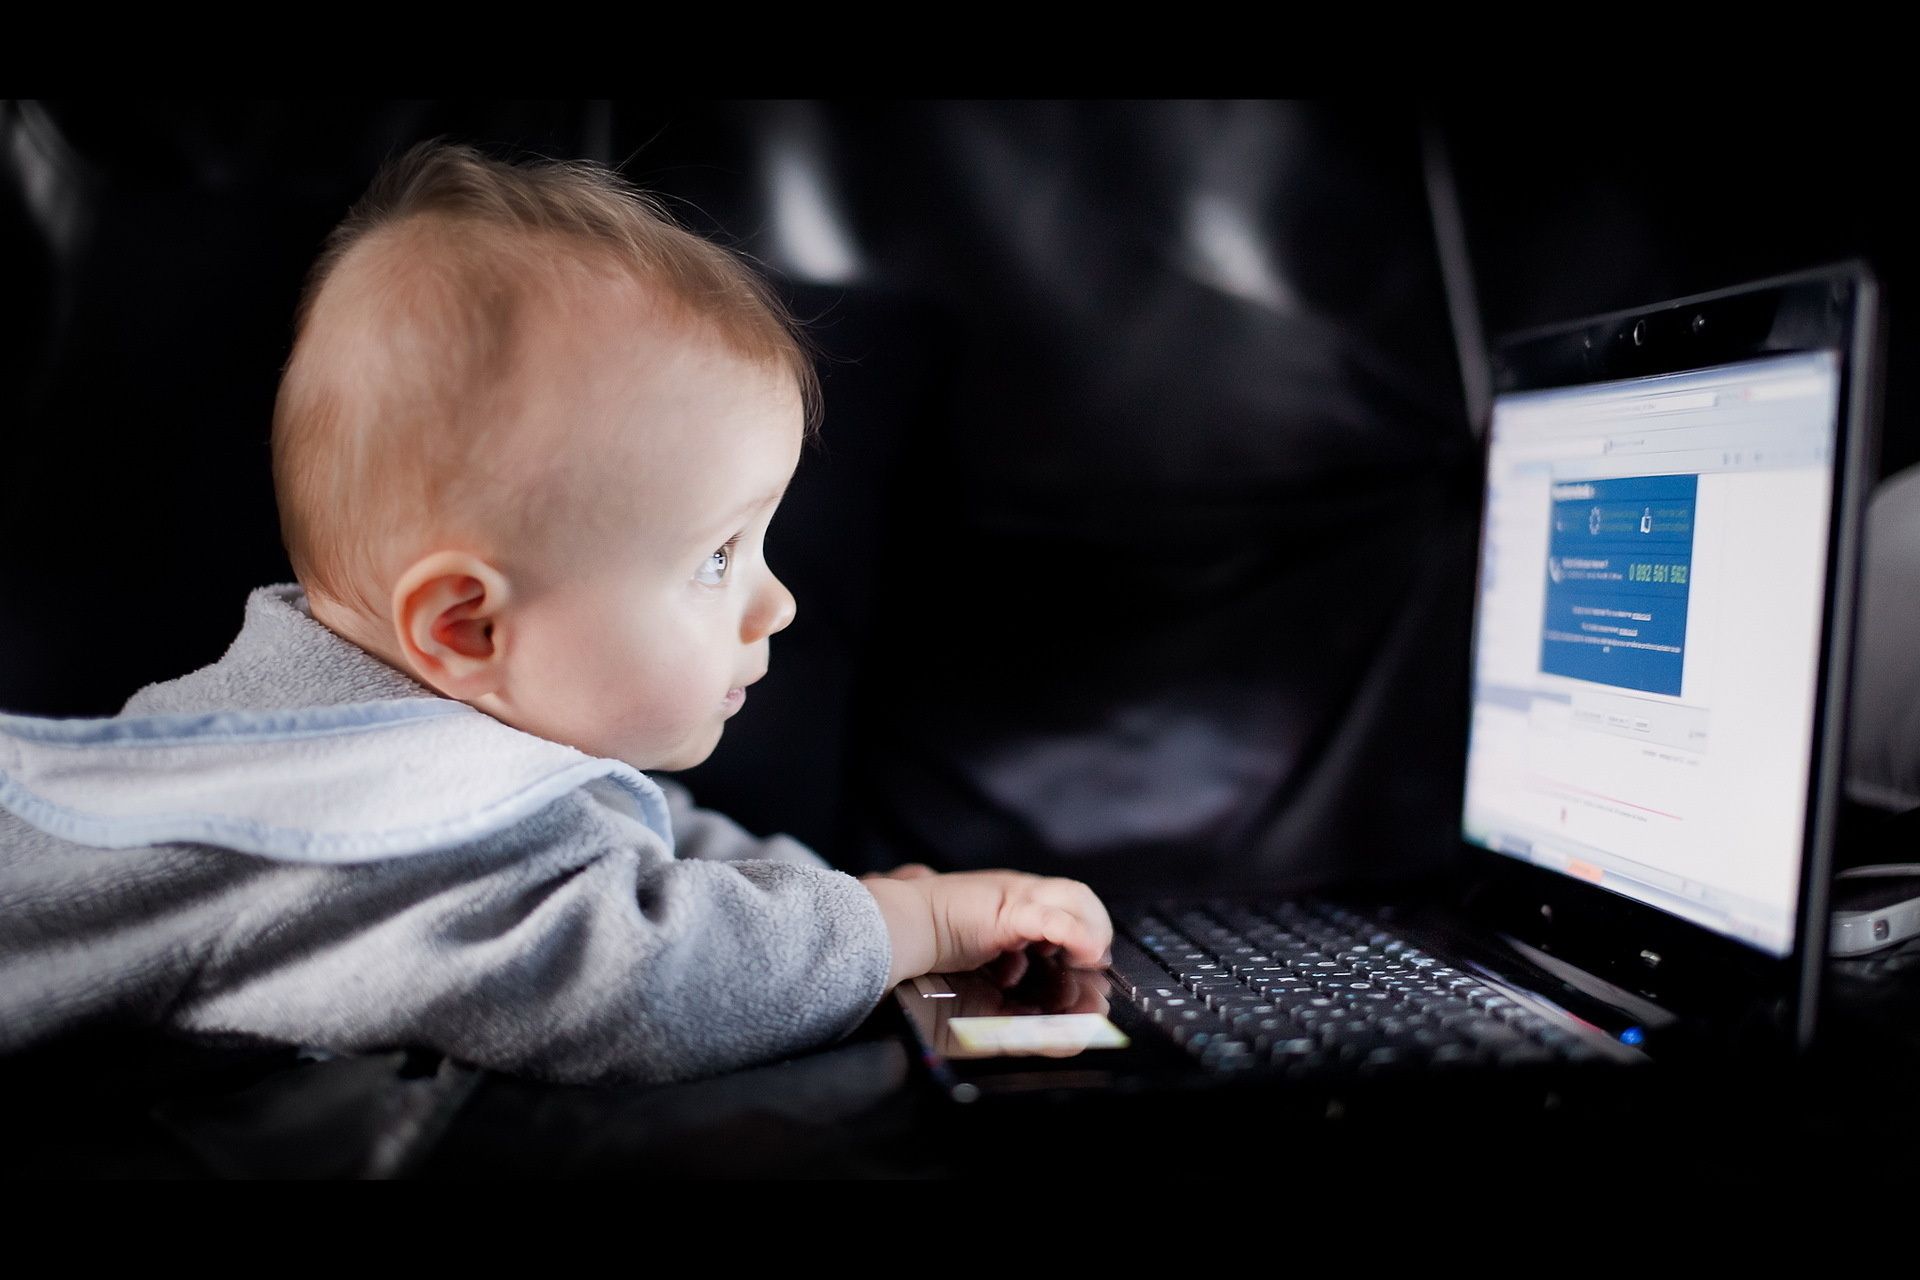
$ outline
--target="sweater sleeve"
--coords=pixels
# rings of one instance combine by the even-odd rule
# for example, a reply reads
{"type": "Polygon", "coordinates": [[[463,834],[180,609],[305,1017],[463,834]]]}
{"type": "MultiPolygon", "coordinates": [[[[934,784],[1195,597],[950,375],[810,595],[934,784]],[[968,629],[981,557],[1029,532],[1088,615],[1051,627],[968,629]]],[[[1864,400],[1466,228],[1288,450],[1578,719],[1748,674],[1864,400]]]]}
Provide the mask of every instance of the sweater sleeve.
{"type": "Polygon", "coordinates": [[[666,796],[673,829],[677,857],[722,861],[762,859],[823,868],[831,867],[829,862],[803,842],[781,832],[764,838],[754,837],[723,813],[697,806],[687,788],[675,779],[649,775],[666,796]]]}
{"type": "Polygon", "coordinates": [[[349,1053],[418,1045],[482,1067],[558,1082],[664,1082],[698,1077],[794,1054],[838,1040],[857,1028],[885,995],[892,947],[879,907],[858,880],[837,870],[768,859],[713,860],[671,857],[656,837],[582,849],[581,827],[549,812],[485,841],[440,853],[347,866],[266,866],[244,912],[172,1010],[171,1019],[188,1030],[242,1033],[349,1053]]]}

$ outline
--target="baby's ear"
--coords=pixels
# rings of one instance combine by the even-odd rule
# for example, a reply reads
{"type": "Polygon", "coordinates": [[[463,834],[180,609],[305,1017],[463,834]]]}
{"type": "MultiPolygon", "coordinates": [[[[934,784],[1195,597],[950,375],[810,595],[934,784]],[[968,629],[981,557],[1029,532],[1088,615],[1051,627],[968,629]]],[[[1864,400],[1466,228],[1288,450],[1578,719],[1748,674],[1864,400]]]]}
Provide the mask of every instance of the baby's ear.
{"type": "Polygon", "coordinates": [[[483,560],[467,552],[439,551],[424,557],[405,572],[396,585],[392,604],[397,646],[418,679],[450,697],[468,702],[495,691],[501,680],[500,648],[494,641],[495,624],[508,599],[509,589],[504,575],[483,560]]]}

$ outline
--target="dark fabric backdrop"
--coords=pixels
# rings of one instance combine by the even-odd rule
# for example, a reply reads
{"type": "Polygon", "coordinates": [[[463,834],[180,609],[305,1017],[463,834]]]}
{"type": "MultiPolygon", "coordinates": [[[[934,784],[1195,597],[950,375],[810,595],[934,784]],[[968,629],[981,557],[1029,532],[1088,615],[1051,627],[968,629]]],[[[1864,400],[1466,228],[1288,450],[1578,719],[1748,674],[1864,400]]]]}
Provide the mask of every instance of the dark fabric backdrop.
{"type": "Polygon", "coordinates": [[[7,283],[0,312],[0,709],[108,716],[138,687],[214,661],[237,629],[248,589],[291,576],[278,541],[266,450],[270,410],[300,280],[323,238],[386,155],[429,135],[616,164],[698,230],[757,257],[826,350],[827,426],[773,527],[768,554],[801,601],[797,623],[774,642],[771,673],[710,761],[685,775],[696,796],[759,831],[792,831],[850,871],[921,858],[945,869],[1010,864],[1124,884],[1212,885],[1409,876],[1444,864],[1454,843],[1477,496],[1476,458],[1430,203],[1429,161],[1449,158],[1475,287],[1467,306],[1487,334],[1630,306],[1858,254],[1874,263],[1895,301],[1885,470],[1918,460],[1897,304],[1909,274],[1904,232],[1914,210],[1888,143],[1842,105],[1756,133],[1743,103],[1706,104],[1680,129],[1653,110],[1550,101],[1527,113],[1400,102],[937,102],[207,103],[85,100],[0,104],[0,224],[7,283]]]}

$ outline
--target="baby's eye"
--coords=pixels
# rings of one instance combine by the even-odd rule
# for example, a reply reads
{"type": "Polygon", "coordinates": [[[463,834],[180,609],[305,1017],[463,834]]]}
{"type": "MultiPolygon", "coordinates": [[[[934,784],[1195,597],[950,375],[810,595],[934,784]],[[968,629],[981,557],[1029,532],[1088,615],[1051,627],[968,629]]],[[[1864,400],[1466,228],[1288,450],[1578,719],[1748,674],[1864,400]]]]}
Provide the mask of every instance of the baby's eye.
{"type": "Polygon", "coordinates": [[[720,585],[725,579],[731,564],[733,549],[738,542],[740,535],[736,535],[712,553],[696,579],[709,585],[720,585]]]}

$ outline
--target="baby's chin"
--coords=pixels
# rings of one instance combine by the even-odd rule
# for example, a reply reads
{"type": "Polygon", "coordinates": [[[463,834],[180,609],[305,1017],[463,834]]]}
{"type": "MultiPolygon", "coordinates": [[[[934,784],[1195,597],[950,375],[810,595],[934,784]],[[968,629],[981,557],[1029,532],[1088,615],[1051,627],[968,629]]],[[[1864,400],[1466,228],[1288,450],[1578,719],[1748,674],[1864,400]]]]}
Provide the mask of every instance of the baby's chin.
{"type": "Polygon", "coordinates": [[[624,751],[612,757],[630,765],[641,772],[676,772],[696,767],[710,758],[718,744],[719,736],[716,732],[714,741],[702,747],[685,747],[670,753],[635,751],[624,751]]]}

